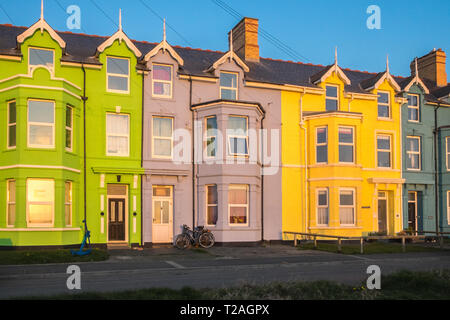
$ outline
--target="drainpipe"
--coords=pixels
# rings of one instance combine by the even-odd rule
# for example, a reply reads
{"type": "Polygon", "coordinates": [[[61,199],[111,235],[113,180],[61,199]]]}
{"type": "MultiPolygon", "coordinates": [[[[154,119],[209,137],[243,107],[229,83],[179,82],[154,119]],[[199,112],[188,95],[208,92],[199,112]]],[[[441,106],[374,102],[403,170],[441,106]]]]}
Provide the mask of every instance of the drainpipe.
{"type": "Polygon", "coordinates": [[[190,87],[189,92],[189,107],[191,111],[192,117],[191,126],[192,130],[191,135],[191,146],[192,168],[192,230],[194,230],[195,224],[195,166],[194,145],[194,134],[195,130],[194,125],[194,110],[192,110],[192,77],[193,76],[189,75],[189,83],[190,87]]]}
{"type": "MultiPolygon", "coordinates": [[[[308,212],[308,179],[307,156],[307,151],[308,153],[307,144],[307,128],[305,125],[303,115],[303,106],[302,101],[304,94],[305,96],[305,91],[303,91],[300,95],[299,103],[300,105],[300,126],[301,128],[304,132],[304,144],[303,148],[304,152],[304,187],[303,185],[304,191],[304,207],[303,205],[304,212],[304,216],[305,220],[304,222],[305,228],[305,232],[307,232],[307,228],[308,224],[307,220],[308,212]]],[[[300,145],[300,150],[302,150],[302,148],[300,145]]]]}
{"type": "MultiPolygon", "coordinates": [[[[145,82],[145,73],[143,69],[142,74],[142,96],[141,127],[141,168],[143,168],[144,150],[144,104],[145,90],[144,86],[145,82]]],[[[145,175],[145,171],[144,170],[144,175],[142,175],[140,180],[141,190],[141,242],[141,246],[144,246],[143,232],[144,228],[143,219],[143,202],[144,198],[143,193],[143,180],[145,175]]]]}
{"type": "Polygon", "coordinates": [[[84,217],[85,227],[87,230],[87,186],[86,179],[87,181],[86,164],[86,159],[87,161],[86,152],[86,102],[88,98],[86,96],[86,71],[83,63],[81,66],[82,67],[83,75],[83,95],[82,99],[83,103],[83,161],[83,175],[84,203],[84,217]]]}
{"type": "Polygon", "coordinates": [[[440,107],[440,106],[439,102],[438,105],[434,110],[434,128],[433,132],[434,138],[434,163],[435,185],[435,226],[437,235],[438,235],[439,229],[439,213],[438,186],[438,167],[437,160],[438,156],[437,145],[437,136],[439,129],[437,126],[437,112],[440,107]]]}
{"type": "MultiPolygon", "coordinates": [[[[263,137],[261,136],[261,242],[263,243],[264,241],[264,148],[263,137]]],[[[263,115],[261,119],[261,135],[262,135],[263,134],[264,126],[264,120],[266,115],[264,112],[263,115]]]]}

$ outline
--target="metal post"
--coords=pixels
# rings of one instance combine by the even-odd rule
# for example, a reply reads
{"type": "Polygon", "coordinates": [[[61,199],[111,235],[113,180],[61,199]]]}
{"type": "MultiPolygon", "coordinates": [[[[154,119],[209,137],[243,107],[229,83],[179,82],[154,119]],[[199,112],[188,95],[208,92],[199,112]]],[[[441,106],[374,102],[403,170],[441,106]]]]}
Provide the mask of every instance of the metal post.
{"type": "Polygon", "coordinates": [[[440,248],[443,249],[444,245],[444,238],[442,234],[439,234],[439,236],[440,248]]]}
{"type": "Polygon", "coordinates": [[[297,234],[294,234],[294,245],[296,248],[297,244],[297,234]]]}
{"type": "Polygon", "coordinates": [[[318,237],[314,236],[314,248],[317,249],[317,238],[318,237]]]}
{"type": "Polygon", "coordinates": [[[360,253],[363,254],[364,252],[364,240],[361,236],[360,241],[360,253]]]}
{"type": "Polygon", "coordinates": [[[338,241],[338,253],[341,253],[342,251],[341,239],[339,236],[338,241]]]}
{"type": "Polygon", "coordinates": [[[402,240],[402,252],[406,252],[406,249],[405,238],[403,235],[402,240]]]}

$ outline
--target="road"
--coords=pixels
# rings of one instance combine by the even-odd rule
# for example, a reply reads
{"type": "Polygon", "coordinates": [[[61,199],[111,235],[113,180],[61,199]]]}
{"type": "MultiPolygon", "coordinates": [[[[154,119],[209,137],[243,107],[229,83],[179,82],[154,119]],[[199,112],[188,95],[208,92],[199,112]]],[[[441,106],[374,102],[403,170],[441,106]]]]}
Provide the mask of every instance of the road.
{"type": "Polygon", "coordinates": [[[327,280],[356,285],[368,278],[366,271],[369,265],[379,265],[383,275],[404,269],[415,271],[423,271],[437,269],[450,269],[450,251],[415,253],[368,255],[345,255],[314,251],[282,251],[278,254],[273,250],[267,254],[261,249],[253,254],[229,254],[237,250],[228,251],[228,255],[192,254],[186,256],[165,254],[136,256],[125,253],[115,254],[106,262],[74,263],[81,268],[81,290],[68,290],[66,284],[69,274],[65,273],[69,264],[28,265],[24,266],[0,266],[0,300],[15,297],[36,296],[43,297],[60,293],[99,292],[117,291],[156,287],[164,287],[178,289],[188,285],[195,288],[216,287],[223,287],[240,284],[244,282],[258,284],[275,281],[287,281],[302,280],[306,281],[327,280]]]}

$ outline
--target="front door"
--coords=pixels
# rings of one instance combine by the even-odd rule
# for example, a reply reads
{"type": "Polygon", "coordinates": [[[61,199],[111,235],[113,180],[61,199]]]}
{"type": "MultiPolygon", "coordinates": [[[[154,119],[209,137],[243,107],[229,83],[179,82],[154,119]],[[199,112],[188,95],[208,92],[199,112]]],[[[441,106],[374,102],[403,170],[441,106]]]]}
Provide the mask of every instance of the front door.
{"type": "Polygon", "coordinates": [[[408,229],[412,231],[417,232],[417,192],[408,192],[408,229]]]}
{"type": "Polygon", "coordinates": [[[108,201],[108,210],[109,214],[108,223],[108,241],[126,241],[125,228],[126,213],[125,204],[125,199],[118,199],[110,198],[108,201]]]}
{"type": "Polygon", "coordinates": [[[385,233],[387,234],[387,207],[388,209],[387,202],[387,193],[385,192],[378,192],[378,232],[385,233]]]}
{"type": "Polygon", "coordinates": [[[153,204],[152,206],[153,210],[152,231],[152,243],[172,243],[173,239],[173,216],[172,193],[172,188],[169,186],[154,186],[153,189],[153,196],[152,200],[153,204]]]}

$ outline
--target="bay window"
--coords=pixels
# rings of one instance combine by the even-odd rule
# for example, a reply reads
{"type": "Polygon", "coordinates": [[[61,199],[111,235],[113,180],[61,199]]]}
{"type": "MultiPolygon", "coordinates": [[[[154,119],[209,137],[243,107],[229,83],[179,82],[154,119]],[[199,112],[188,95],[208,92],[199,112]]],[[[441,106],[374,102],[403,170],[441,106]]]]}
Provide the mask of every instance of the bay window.
{"type": "Polygon", "coordinates": [[[216,152],[217,142],[216,143],[217,135],[217,119],[215,116],[211,116],[206,118],[206,156],[211,158],[216,156],[216,152]]]}
{"type": "Polygon", "coordinates": [[[209,225],[216,225],[218,217],[218,200],[217,189],[217,185],[207,185],[206,188],[207,210],[206,215],[207,215],[206,220],[206,224],[209,225]]]}
{"type": "Polygon", "coordinates": [[[17,119],[17,115],[16,102],[11,100],[8,104],[7,111],[8,115],[7,124],[7,147],[10,148],[15,148],[16,146],[16,137],[17,119]]]}
{"type": "Polygon", "coordinates": [[[321,128],[316,128],[316,163],[327,163],[328,161],[328,156],[327,135],[327,127],[319,127],[321,128]]]}
{"type": "Polygon", "coordinates": [[[66,106],[66,110],[65,129],[65,146],[66,150],[71,151],[72,151],[73,131],[73,108],[69,106],[66,106]]]}
{"type": "Polygon", "coordinates": [[[28,100],[28,146],[34,148],[55,148],[55,142],[54,133],[55,129],[55,107],[54,102],[50,101],[36,100],[28,100]]]}
{"type": "Polygon", "coordinates": [[[339,195],[339,207],[340,225],[355,225],[355,208],[354,189],[341,189],[339,195]]]}
{"type": "Polygon", "coordinates": [[[249,200],[248,191],[249,193],[248,185],[229,185],[228,196],[229,225],[248,225],[248,217],[249,212],[248,198],[249,200]]]}
{"type": "Polygon", "coordinates": [[[7,227],[14,227],[15,223],[16,213],[16,181],[14,180],[8,180],[6,181],[7,185],[7,227]]]}
{"type": "Polygon", "coordinates": [[[55,187],[54,180],[44,179],[28,179],[26,188],[27,190],[27,222],[29,227],[49,227],[53,226],[54,218],[54,200],[55,202],[54,191],[55,187]]]}
{"type": "Polygon", "coordinates": [[[325,189],[318,189],[317,192],[317,225],[328,225],[329,218],[329,214],[328,193],[328,189],[324,188],[325,189]]]}
{"type": "Polygon", "coordinates": [[[248,124],[248,118],[243,116],[228,116],[228,128],[227,132],[228,140],[228,147],[229,155],[236,156],[248,156],[248,130],[247,132],[248,124]]]}
{"type": "Polygon", "coordinates": [[[66,181],[65,184],[65,225],[67,226],[71,226],[72,224],[72,182],[70,181],[66,181]]]}
{"type": "Polygon", "coordinates": [[[353,163],[354,161],[354,139],[353,128],[343,127],[339,127],[339,162],[348,163],[353,163]]]}

